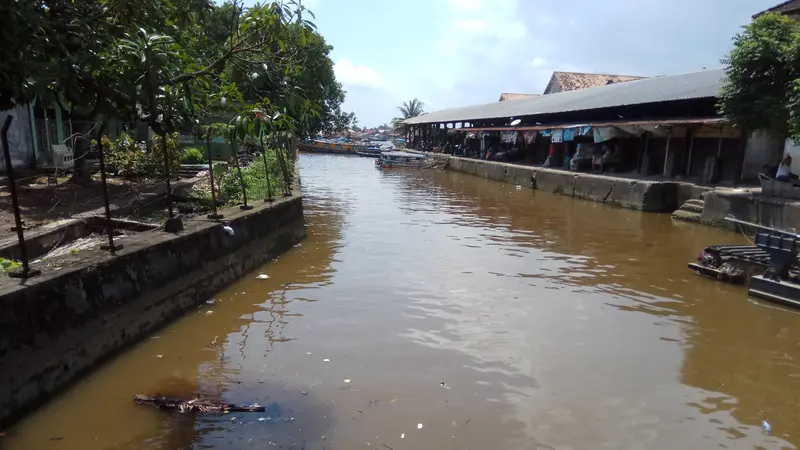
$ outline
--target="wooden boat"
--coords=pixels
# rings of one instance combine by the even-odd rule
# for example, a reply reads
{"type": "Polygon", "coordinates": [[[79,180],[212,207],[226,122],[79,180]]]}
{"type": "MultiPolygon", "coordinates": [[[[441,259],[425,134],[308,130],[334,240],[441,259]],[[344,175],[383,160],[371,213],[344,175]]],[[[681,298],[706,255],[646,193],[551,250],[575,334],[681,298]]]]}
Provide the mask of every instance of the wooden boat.
{"type": "Polygon", "coordinates": [[[382,152],[380,156],[376,161],[376,166],[383,168],[409,167],[416,168],[423,168],[431,165],[426,156],[421,154],[399,151],[382,152]]]}
{"type": "Polygon", "coordinates": [[[359,154],[359,152],[366,152],[375,148],[380,149],[380,147],[369,145],[361,145],[342,142],[318,140],[306,140],[305,142],[298,144],[301,151],[316,153],[341,154],[359,154]]]}
{"type": "Polygon", "coordinates": [[[370,146],[360,150],[356,150],[355,153],[363,157],[371,157],[373,158],[380,157],[383,151],[380,146],[370,146]]]}

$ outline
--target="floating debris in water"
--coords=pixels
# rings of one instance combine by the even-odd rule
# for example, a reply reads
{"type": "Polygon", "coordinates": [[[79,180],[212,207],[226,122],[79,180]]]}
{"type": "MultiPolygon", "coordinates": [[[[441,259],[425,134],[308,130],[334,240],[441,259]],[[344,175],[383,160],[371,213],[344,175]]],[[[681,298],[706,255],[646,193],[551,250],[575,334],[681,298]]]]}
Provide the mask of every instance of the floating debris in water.
{"type": "Polygon", "coordinates": [[[234,231],[231,227],[226,225],[227,226],[223,226],[223,230],[230,236],[232,236],[234,235],[234,231]]]}
{"type": "Polygon", "coordinates": [[[261,418],[258,418],[258,421],[262,422],[267,420],[267,419],[263,417],[259,417],[261,418]]]}
{"type": "Polygon", "coordinates": [[[297,248],[298,248],[302,247],[302,244],[298,243],[299,244],[296,244],[292,247],[297,248]]]}
{"type": "Polygon", "coordinates": [[[446,383],[442,381],[441,383],[440,381],[440,387],[447,389],[451,389],[450,388],[446,383]]]}
{"type": "Polygon", "coordinates": [[[260,280],[265,280],[270,278],[269,275],[262,273],[255,277],[260,280]]]}
{"type": "Polygon", "coordinates": [[[161,358],[163,358],[163,355],[159,354],[155,356],[160,359],[161,358]]]}
{"type": "Polygon", "coordinates": [[[311,355],[313,353],[311,352],[306,352],[307,355],[311,355]]]}
{"type": "Polygon", "coordinates": [[[216,299],[214,298],[212,298],[205,301],[206,305],[214,305],[216,303],[216,299]]]}
{"type": "Polygon", "coordinates": [[[207,312],[206,310],[206,314],[213,314],[213,311],[212,310],[208,310],[207,312]]]}
{"type": "Polygon", "coordinates": [[[301,391],[299,392],[303,395],[308,395],[308,392],[306,391],[301,391]]]}
{"type": "Polygon", "coordinates": [[[236,421],[237,418],[234,416],[229,419],[232,421],[236,421]]]}
{"type": "Polygon", "coordinates": [[[418,423],[417,426],[418,429],[422,429],[423,428],[423,424],[422,423],[418,423]]]}
{"type": "Polygon", "coordinates": [[[324,360],[323,358],[323,362],[330,362],[330,359],[325,358],[324,360]]]}
{"type": "Polygon", "coordinates": [[[763,430],[766,434],[770,434],[771,432],[771,425],[767,420],[763,420],[762,422],[762,426],[763,430]]]}
{"type": "Polygon", "coordinates": [[[351,379],[344,379],[344,381],[343,379],[344,383],[348,383],[348,385],[351,381],[351,379]]]}

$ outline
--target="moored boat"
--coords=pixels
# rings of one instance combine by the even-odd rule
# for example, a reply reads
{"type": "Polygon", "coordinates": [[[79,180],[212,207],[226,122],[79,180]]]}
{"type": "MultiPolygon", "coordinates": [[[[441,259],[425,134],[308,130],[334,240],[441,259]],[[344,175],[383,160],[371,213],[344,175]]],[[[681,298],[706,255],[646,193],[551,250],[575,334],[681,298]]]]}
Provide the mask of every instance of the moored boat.
{"type": "MultiPolygon", "coordinates": [[[[338,141],[314,140],[307,140],[299,145],[300,150],[313,153],[346,154],[360,154],[360,152],[365,152],[377,147],[374,146],[361,145],[338,141]]],[[[378,151],[381,148],[377,146],[378,151]]]]}
{"type": "Polygon", "coordinates": [[[376,161],[376,166],[383,168],[407,167],[418,168],[423,168],[429,166],[430,163],[425,155],[415,153],[399,151],[382,152],[380,156],[376,161]]]}
{"type": "Polygon", "coordinates": [[[359,156],[368,157],[373,157],[373,158],[381,156],[383,150],[381,146],[372,145],[374,146],[369,146],[355,151],[359,156]]]}

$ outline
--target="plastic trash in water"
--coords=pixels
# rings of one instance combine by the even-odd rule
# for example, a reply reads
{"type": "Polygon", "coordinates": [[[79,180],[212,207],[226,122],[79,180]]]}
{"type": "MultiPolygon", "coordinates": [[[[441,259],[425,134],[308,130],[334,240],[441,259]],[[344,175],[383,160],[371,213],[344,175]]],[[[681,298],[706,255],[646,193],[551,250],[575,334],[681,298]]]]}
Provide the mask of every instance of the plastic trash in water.
{"type": "Polygon", "coordinates": [[[771,425],[767,420],[763,420],[762,422],[762,426],[764,433],[769,434],[771,433],[771,425]]]}
{"type": "Polygon", "coordinates": [[[400,438],[403,439],[405,438],[405,434],[403,433],[402,433],[400,438]]]}
{"type": "Polygon", "coordinates": [[[269,275],[262,273],[255,277],[260,280],[265,280],[270,278],[269,275]]]}
{"type": "Polygon", "coordinates": [[[422,429],[423,428],[423,424],[422,423],[418,423],[417,426],[418,429],[422,429]]]}
{"type": "Polygon", "coordinates": [[[322,360],[324,361],[322,362],[330,362],[330,359],[326,358],[322,360]]]}
{"type": "Polygon", "coordinates": [[[351,379],[344,379],[343,382],[349,384],[351,381],[351,379]]]}
{"type": "Polygon", "coordinates": [[[234,234],[234,230],[230,226],[226,225],[222,227],[224,228],[223,229],[229,236],[233,236],[234,234]]]}

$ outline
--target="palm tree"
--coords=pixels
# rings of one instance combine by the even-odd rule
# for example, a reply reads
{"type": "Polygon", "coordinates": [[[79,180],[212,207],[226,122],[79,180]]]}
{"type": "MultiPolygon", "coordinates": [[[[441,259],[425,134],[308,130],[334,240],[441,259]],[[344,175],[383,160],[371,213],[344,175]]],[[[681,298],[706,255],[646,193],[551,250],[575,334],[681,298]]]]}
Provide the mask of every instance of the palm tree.
{"type": "Polygon", "coordinates": [[[424,103],[416,98],[409,101],[404,101],[402,105],[398,107],[403,117],[397,117],[392,120],[392,125],[395,130],[400,130],[403,126],[402,121],[418,116],[424,113],[424,103]]]}

